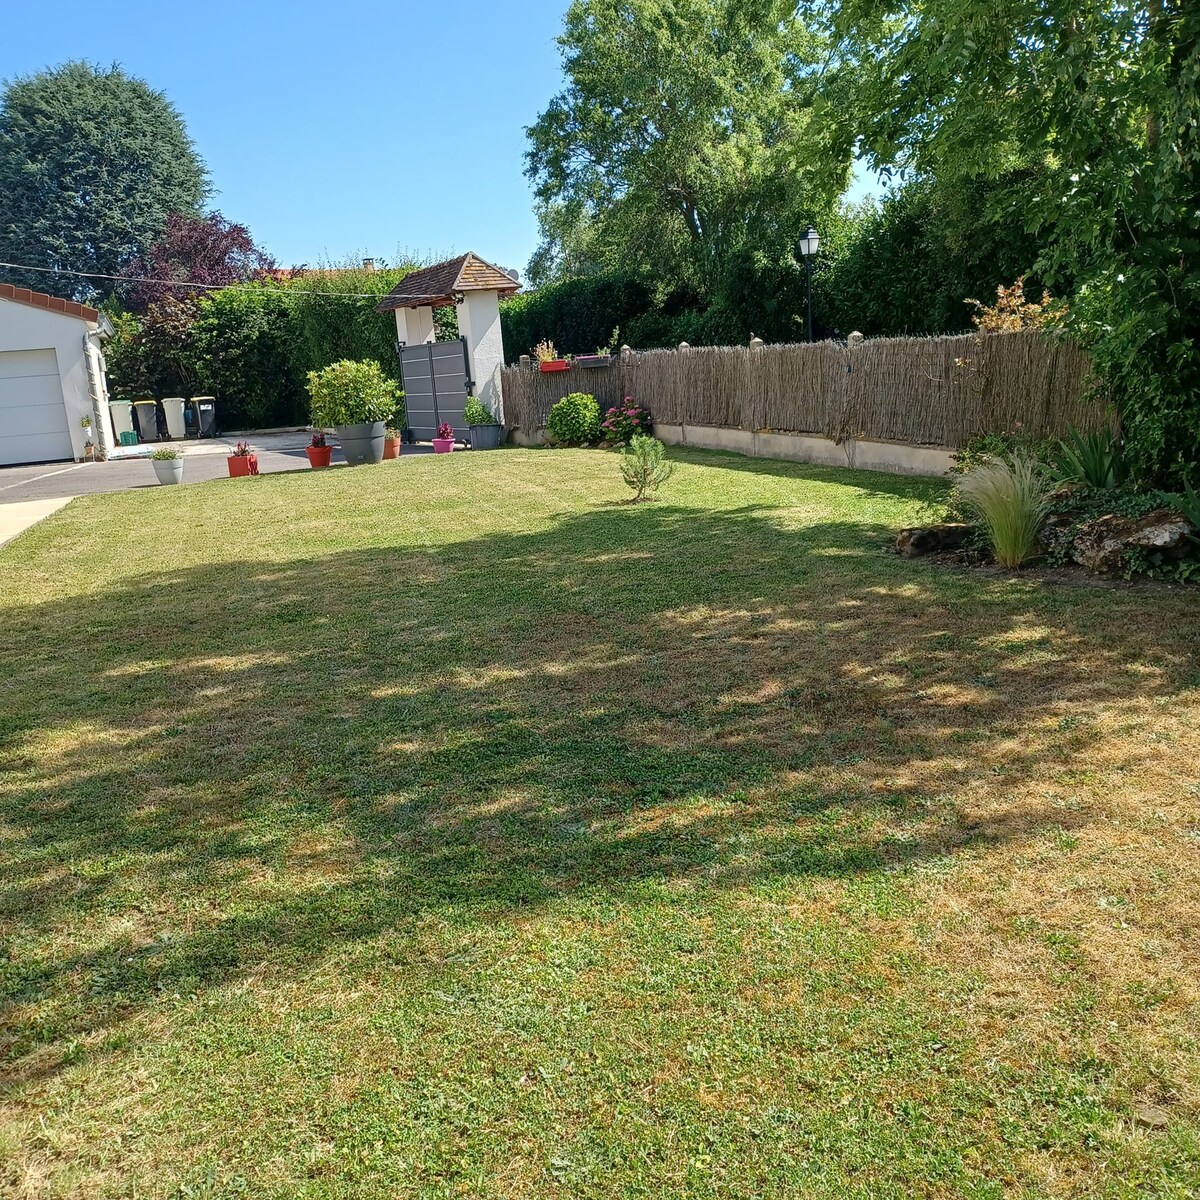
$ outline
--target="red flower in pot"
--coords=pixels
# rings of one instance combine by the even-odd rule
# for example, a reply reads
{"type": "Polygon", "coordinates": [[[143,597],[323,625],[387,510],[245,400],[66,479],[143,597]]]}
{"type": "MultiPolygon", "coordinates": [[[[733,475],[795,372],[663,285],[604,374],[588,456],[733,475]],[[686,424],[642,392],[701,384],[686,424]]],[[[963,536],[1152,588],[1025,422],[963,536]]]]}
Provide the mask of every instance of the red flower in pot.
{"type": "Polygon", "coordinates": [[[310,465],[314,469],[330,467],[333,448],[328,444],[326,434],[322,432],[315,432],[312,437],[310,445],[305,449],[310,465]]]}
{"type": "Polygon", "coordinates": [[[431,440],[435,453],[451,453],[455,446],[455,435],[451,423],[444,422],[438,426],[438,436],[431,440]]]}
{"type": "Polygon", "coordinates": [[[252,450],[249,442],[238,442],[232,455],[227,458],[228,469],[230,478],[257,476],[259,472],[257,456],[252,450]]]}

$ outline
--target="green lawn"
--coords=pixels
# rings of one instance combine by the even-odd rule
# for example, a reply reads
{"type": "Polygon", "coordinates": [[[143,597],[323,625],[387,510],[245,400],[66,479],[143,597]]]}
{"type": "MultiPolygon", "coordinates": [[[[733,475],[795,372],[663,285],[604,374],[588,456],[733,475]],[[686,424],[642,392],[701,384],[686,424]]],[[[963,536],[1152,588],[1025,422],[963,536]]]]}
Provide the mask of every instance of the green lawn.
{"type": "Polygon", "coordinates": [[[0,552],[0,1004],[0,1194],[27,1197],[591,1197],[1194,1196],[1200,1185],[1200,608],[1196,594],[1056,586],[905,561],[886,552],[890,537],[940,493],[936,483],[685,453],[660,503],[626,506],[612,454],[509,450],[84,498],[0,552]]]}

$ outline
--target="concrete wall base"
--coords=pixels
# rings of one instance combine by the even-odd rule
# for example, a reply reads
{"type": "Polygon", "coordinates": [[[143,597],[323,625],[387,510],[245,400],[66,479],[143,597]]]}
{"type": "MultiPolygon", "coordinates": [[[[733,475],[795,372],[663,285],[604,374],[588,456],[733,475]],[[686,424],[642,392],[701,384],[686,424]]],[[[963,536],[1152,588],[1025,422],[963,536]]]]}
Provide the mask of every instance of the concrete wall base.
{"type": "Polygon", "coordinates": [[[819,436],[743,430],[712,426],[655,424],[655,435],[664,443],[829,466],[928,476],[943,476],[953,465],[953,452],[946,449],[872,440],[849,440],[840,444],[819,436]]]}
{"type": "MultiPolygon", "coordinates": [[[[953,465],[953,452],[946,449],[872,440],[849,440],[840,444],[824,437],[697,425],[655,423],[654,434],[667,445],[677,445],[828,466],[935,477],[945,475],[953,465]]],[[[528,430],[518,427],[509,431],[509,442],[519,447],[535,447],[548,444],[545,430],[528,430]]]]}

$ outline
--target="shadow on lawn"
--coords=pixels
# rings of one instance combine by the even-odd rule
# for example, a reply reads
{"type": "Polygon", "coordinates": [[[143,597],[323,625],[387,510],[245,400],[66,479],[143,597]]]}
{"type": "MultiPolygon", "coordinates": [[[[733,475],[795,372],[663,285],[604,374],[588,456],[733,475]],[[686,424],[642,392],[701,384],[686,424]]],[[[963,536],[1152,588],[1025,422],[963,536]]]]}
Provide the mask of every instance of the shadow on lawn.
{"type": "Polygon", "coordinates": [[[656,505],[584,512],[537,533],[501,535],[422,550],[372,549],[279,564],[230,563],[135,578],[125,587],[0,614],[0,640],[26,652],[0,721],[0,810],[10,830],[0,918],[28,947],[4,964],[11,1062],[26,1077],[57,1066],[37,1049],[111,1023],[163,993],[182,993],[263,967],[302,970],[341,944],[407,930],[423,915],[453,909],[499,919],[585,889],[619,889],[678,878],[711,888],[873,873],[1079,821],[1031,785],[1089,762],[1094,707],[1168,696],[1182,684],[1194,647],[1163,597],[1157,624],[1130,622],[1132,600],[935,573],[877,553],[888,531],[848,522],[784,529],[765,511],[701,512],[656,505]],[[55,954],[52,940],[102,911],[129,919],[90,953],[55,954]],[[89,631],[91,660],[62,631],[89,631]]]}

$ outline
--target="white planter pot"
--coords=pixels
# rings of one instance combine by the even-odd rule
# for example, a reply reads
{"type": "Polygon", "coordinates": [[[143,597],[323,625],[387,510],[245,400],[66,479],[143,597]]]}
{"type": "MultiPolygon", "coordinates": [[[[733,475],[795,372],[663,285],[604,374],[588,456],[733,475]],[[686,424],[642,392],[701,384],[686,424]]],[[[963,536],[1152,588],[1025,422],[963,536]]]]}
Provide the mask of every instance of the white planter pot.
{"type": "Polygon", "coordinates": [[[181,484],[183,479],[184,462],[182,458],[171,460],[151,460],[154,470],[160,484],[181,484]]]}

